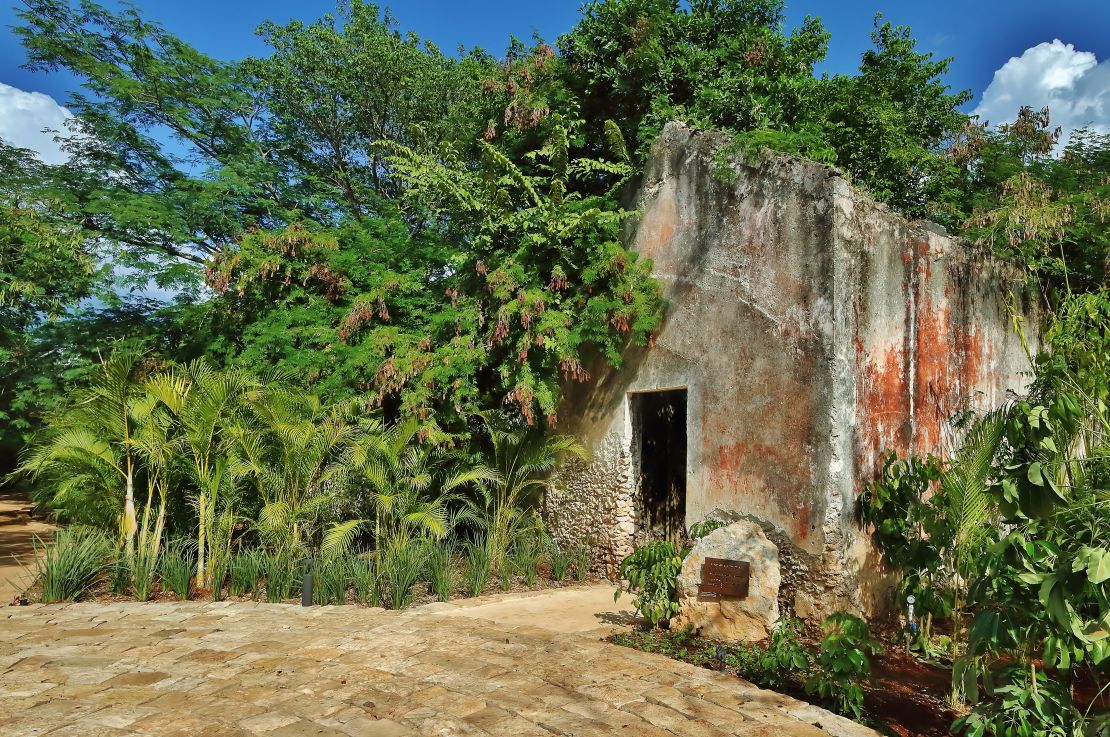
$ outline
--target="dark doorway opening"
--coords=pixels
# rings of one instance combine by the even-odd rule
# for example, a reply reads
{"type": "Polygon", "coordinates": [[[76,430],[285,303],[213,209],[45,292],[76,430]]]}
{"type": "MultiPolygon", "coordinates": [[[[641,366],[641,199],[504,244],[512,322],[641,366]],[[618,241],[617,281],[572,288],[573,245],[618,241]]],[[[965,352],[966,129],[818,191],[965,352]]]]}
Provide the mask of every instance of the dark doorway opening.
{"type": "Polygon", "coordinates": [[[668,539],[679,543],[685,536],[687,422],[687,389],[634,393],[630,398],[634,431],[634,446],[638,451],[637,467],[640,488],[637,537],[641,539],[668,539]]]}

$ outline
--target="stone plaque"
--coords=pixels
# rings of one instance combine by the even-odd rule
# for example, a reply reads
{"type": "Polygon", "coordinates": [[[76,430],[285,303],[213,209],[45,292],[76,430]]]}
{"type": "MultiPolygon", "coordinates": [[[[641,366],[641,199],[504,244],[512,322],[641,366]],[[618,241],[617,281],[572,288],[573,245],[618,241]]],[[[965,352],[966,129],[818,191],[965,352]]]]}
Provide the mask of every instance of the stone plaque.
{"type": "Polygon", "coordinates": [[[746,561],[733,560],[720,558],[706,557],[702,567],[702,577],[699,589],[699,596],[742,599],[748,596],[750,573],[750,563],[746,561]]]}

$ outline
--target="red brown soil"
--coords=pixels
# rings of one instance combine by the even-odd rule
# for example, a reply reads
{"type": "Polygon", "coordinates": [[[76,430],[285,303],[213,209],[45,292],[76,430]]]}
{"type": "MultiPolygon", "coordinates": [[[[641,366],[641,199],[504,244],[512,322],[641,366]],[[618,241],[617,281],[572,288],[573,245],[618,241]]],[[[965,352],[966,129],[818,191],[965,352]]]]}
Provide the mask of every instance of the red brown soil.
{"type": "Polygon", "coordinates": [[[927,664],[900,650],[889,650],[884,654],[872,657],[872,671],[873,679],[866,695],[865,709],[869,718],[883,731],[902,737],[948,737],[950,725],[958,716],[945,705],[945,697],[951,689],[951,676],[948,670],[927,664]]]}

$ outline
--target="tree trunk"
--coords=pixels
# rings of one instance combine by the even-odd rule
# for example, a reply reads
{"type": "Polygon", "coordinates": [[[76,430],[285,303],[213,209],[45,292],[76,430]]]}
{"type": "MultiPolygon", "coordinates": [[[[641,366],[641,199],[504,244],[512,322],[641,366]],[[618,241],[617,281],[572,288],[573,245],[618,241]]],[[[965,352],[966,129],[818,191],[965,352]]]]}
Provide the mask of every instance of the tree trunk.
{"type": "Polygon", "coordinates": [[[199,497],[198,532],[198,553],[197,564],[196,587],[201,589],[205,584],[205,530],[206,508],[206,496],[202,493],[199,497]]]}
{"type": "Polygon", "coordinates": [[[133,559],[134,551],[134,540],[137,529],[137,523],[136,510],[134,500],[133,476],[129,473],[126,478],[125,497],[125,503],[123,521],[123,525],[126,544],[126,552],[128,560],[133,559]]]}

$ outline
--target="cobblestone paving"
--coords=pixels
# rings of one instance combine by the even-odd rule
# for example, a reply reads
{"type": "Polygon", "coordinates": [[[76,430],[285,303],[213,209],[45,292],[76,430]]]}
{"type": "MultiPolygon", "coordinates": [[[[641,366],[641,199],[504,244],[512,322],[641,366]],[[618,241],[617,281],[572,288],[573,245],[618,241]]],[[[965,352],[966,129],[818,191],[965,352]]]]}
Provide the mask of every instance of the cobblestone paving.
{"type": "Polygon", "coordinates": [[[874,737],[876,733],[822,710],[714,672],[602,642],[595,634],[565,634],[530,626],[510,627],[476,619],[444,616],[433,607],[397,613],[358,607],[299,607],[287,605],[188,602],[180,603],[50,605],[0,608],[0,734],[99,737],[122,735],[200,736],[221,735],[392,737],[407,735],[499,735],[521,737],[556,735],[713,736],[874,737]]]}

